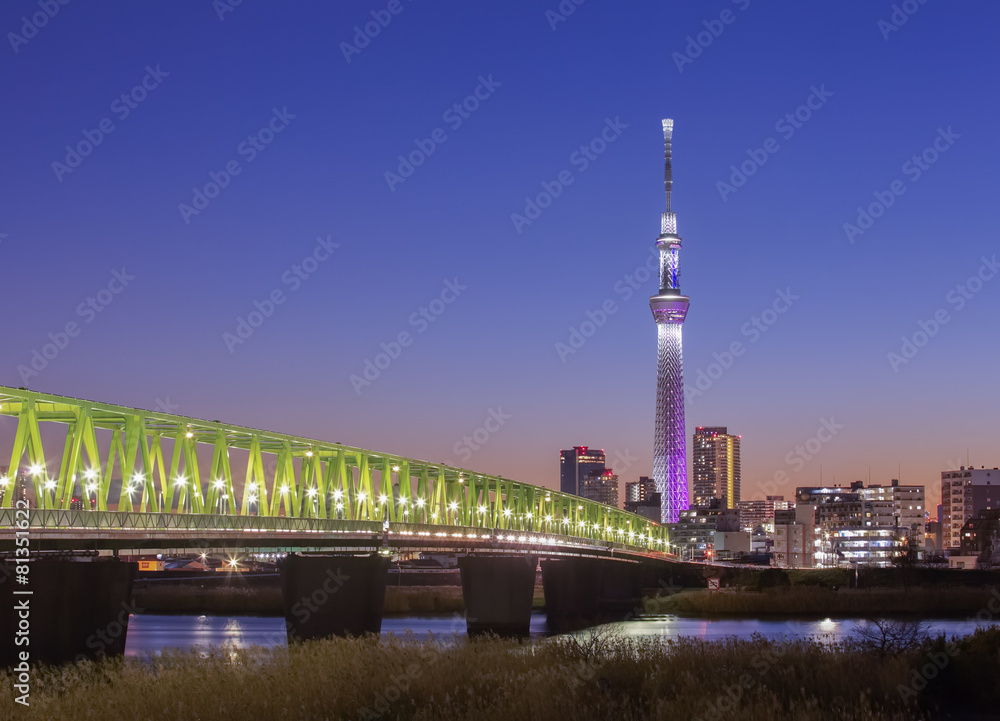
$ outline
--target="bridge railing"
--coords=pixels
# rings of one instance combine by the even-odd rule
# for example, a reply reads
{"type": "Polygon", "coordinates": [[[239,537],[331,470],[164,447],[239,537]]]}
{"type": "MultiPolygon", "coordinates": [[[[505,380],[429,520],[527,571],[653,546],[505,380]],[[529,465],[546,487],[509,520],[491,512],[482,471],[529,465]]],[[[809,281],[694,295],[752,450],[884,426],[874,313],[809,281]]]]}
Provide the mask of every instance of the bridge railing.
{"type": "Polygon", "coordinates": [[[415,546],[422,545],[422,539],[454,541],[457,546],[464,541],[489,541],[492,546],[563,546],[648,553],[649,549],[644,546],[583,537],[532,531],[501,529],[480,529],[458,526],[305,518],[186,514],[174,514],[73,510],[22,510],[0,508],[0,541],[5,536],[12,537],[16,531],[27,532],[34,541],[50,533],[60,533],[64,536],[81,535],[84,542],[88,532],[138,532],[154,534],[161,532],[167,539],[174,530],[192,534],[249,534],[243,539],[251,546],[256,533],[288,533],[304,545],[318,534],[327,535],[342,534],[370,536],[375,541],[386,535],[400,537],[413,537],[415,546]]]}

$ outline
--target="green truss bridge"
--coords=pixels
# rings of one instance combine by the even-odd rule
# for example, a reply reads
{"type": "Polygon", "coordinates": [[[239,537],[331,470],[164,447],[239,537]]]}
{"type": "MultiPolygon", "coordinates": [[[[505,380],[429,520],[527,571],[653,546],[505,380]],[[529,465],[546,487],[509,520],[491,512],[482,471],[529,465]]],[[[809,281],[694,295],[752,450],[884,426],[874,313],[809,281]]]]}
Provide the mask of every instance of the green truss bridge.
{"type": "MultiPolygon", "coordinates": [[[[0,386],[0,437],[12,446],[7,470],[0,464],[0,549],[11,558],[22,543],[36,556],[35,576],[47,564],[67,564],[76,573],[85,564],[44,558],[47,552],[78,550],[108,552],[179,549],[242,551],[276,550],[291,553],[283,573],[286,597],[310,593],[310,580],[323,579],[331,563],[366,578],[383,573],[392,555],[425,550],[463,552],[462,575],[467,607],[478,592],[495,601],[514,585],[522,597],[530,573],[532,587],[539,557],[547,590],[550,577],[565,577],[560,589],[625,577],[633,598],[637,573],[651,562],[672,560],[666,526],[606,505],[504,477],[361,448],[228,424],[0,386]]],[[[361,624],[295,629],[302,636],[373,629],[371,620],[361,624]]],[[[479,616],[483,629],[505,630],[510,619],[492,622],[487,608],[479,616]]],[[[598,600],[610,593],[603,587],[591,589],[598,600]]]]}

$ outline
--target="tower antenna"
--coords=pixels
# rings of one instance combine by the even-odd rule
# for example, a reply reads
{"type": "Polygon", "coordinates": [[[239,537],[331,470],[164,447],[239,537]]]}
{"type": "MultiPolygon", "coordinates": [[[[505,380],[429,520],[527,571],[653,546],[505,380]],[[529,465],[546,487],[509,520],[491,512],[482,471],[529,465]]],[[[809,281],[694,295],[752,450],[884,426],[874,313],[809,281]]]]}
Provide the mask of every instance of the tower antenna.
{"type": "Polygon", "coordinates": [[[669,214],[671,211],[672,174],[672,150],[671,146],[673,125],[673,119],[664,119],[662,122],[664,135],[665,151],[665,171],[664,178],[665,182],[666,210],[669,214]]]}

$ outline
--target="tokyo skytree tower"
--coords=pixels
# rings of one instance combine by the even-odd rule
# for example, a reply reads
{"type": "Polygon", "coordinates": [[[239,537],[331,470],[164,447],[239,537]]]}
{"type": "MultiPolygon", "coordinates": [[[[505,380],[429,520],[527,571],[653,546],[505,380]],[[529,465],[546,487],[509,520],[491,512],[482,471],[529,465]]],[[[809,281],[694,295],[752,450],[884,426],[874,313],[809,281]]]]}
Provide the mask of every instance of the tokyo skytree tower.
{"type": "Polygon", "coordinates": [[[655,243],[660,255],[660,288],[658,294],[650,298],[650,307],[657,327],[658,347],[656,409],[653,466],[653,476],[657,490],[661,495],[661,522],[677,522],[680,511],[689,508],[686,460],[686,444],[682,355],[682,327],[689,305],[689,298],[681,293],[679,285],[679,254],[681,240],[677,233],[676,216],[671,207],[672,176],[671,171],[671,143],[673,124],[672,119],[664,119],[666,211],[661,215],[661,232],[655,243]]]}

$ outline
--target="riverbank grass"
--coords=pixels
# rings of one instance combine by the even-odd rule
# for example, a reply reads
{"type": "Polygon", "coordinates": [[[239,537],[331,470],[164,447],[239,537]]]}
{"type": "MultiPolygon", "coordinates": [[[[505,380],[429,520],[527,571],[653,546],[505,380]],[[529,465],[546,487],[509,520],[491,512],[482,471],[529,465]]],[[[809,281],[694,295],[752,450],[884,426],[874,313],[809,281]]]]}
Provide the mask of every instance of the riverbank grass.
{"type": "MultiPolygon", "coordinates": [[[[169,654],[145,660],[118,659],[67,667],[33,669],[30,707],[18,708],[18,718],[119,721],[191,718],[199,721],[369,719],[512,721],[518,719],[572,719],[576,721],[659,719],[703,719],[831,721],[847,719],[898,720],[987,712],[1000,702],[1000,629],[982,630],[948,648],[944,639],[930,640],[897,655],[887,655],[856,641],[830,646],[809,641],[771,642],[759,637],[748,640],[633,639],[597,634],[527,643],[493,638],[419,642],[409,638],[330,639],[273,650],[224,650],[209,655],[169,654]]],[[[14,709],[12,677],[0,686],[0,706],[14,709]]]]}

